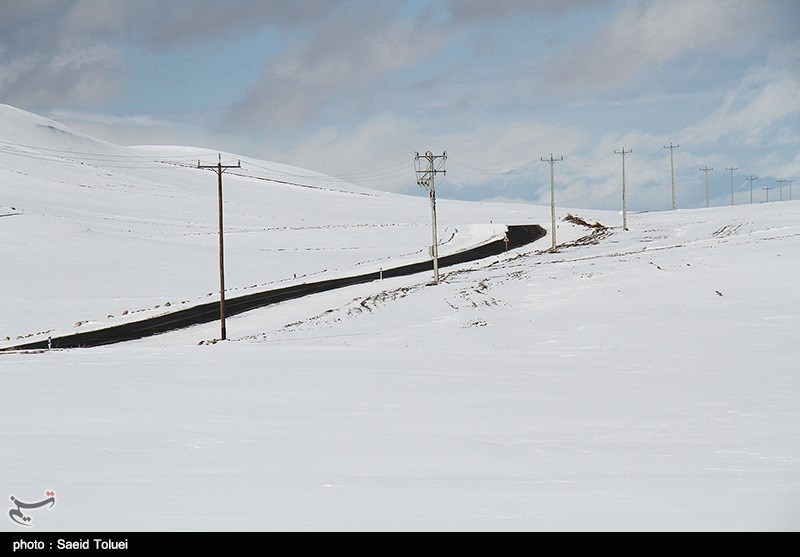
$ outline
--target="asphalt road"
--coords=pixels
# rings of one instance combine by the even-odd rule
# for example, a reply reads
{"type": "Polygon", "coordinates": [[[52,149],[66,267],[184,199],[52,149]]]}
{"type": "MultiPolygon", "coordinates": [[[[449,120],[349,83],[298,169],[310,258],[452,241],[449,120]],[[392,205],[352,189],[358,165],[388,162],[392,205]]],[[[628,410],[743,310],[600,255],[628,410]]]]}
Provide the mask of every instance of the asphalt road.
{"type": "MultiPolygon", "coordinates": [[[[52,338],[49,347],[47,339],[3,349],[4,351],[23,350],[59,349],[100,346],[134,340],[200,324],[212,322],[220,318],[220,303],[216,301],[134,322],[52,338]]],[[[281,302],[335,289],[378,280],[382,277],[387,278],[410,275],[433,270],[433,260],[363,274],[296,285],[232,298],[225,301],[225,315],[229,317],[281,302]]],[[[546,232],[540,225],[519,225],[507,227],[508,247],[503,240],[498,240],[467,250],[439,258],[439,268],[490,257],[531,243],[545,236],[546,232]]]]}

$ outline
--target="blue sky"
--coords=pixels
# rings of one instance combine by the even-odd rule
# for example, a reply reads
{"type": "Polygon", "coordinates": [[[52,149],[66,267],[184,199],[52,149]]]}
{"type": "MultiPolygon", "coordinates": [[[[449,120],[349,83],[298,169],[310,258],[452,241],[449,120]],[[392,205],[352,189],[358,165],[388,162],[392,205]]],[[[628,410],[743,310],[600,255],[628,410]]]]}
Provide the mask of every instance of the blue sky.
{"type": "MultiPolygon", "coordinates": [[[[516,199],[549,204],[551,166],[540,159],[565,157],[555,167],[557,203],[562,206],[613,209],[621,206],[621,157],[613,152],[625,149],[629,210],[671,210],[670,143],[674,145],[677,207],[690,208],[705,206],[705,167],[709,167],[711,205],[730,204],[731,167],[737,203],[749,203],[750,176],[758,176],[755,199],[779,198],[779,179],[800,179],[800,3],[795,0],[489,0],[186,0],[5,0],[0,18],[0,102],[54,118],[77,129],[120,144],[178,144],[236,153],[325,172],[372,188],[422,194],[414,179],[415,152],[448,153],[447,175],[437,188],[440,197],[468,199],[516,199]]],[[[794,198],[800,197],[800,182],[793,184],[794,198]]]]}

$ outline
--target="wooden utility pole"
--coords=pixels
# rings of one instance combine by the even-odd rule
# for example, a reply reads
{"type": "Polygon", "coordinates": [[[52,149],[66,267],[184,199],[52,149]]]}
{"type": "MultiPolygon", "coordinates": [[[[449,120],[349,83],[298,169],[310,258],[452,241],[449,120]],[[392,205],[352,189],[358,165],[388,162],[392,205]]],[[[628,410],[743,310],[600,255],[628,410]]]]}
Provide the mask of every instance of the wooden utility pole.
{"type": "Polygon", "coordinates": [[[218,215],[219,237],[219,266],[220,288],[220,312],[221,340],[226,340],[225,303],[224,255],[223,215],[223,200],[222,175],[225,170],[232,168],[241,168],[240,162],[236,165],[221,165],[221,154],[218,154],[218,165],[201,165],[198,160],[198,169],[212,169],[218,174],[218,215]]]}
{"type": "Polygon", "coordinates": [[[614,151],[614,153],[622,156],[622,196],[623,218],[623,229],[627,231],[628,229],[627,222],[626,199],[626,189],[625,166],[625,155],[630,153],[633,151],[629,150],[627,152],[624,148],[620,151],[614,151]]]}
{"type": "Polygon", "coordinates": [[[416,153],[415,161],[418,185],[426,188],[429,192],[432,216],[432,244],[429,251],[433,261],[433,268],[434,272],[433,281],[434,286],[439,283],[438,244],[437,227],[436,206],[435,175],[438,173],[447,174],[441,167],[447,159],[447,153],[445,152],[441,155],[435,156],[430,150],[423,156],[416,153]],[[427,160],[427,166],[423,169],[420,164],[421,159],[427,160]],[[441,161],[440,167],[436,168],[436,164],[437,159],[441,161]]]}
{"type": "Polygon", "coordinates": [[[733,174],[735,170],[738,170],[738,168],[732,167],[730,168],[726,168],[727,171],[730,171],[731,175],[730,181],[731,197],[731,206],[735,205],[734,204],[734,189],[733,178],[733,174]]]}
{"type": "Polygon", "coordinates": [[[706,178],[706,208],[710,207],[709,206],[709,183],[708,172],[713,169],[706,166],[700,168],[700,170],[705,172],[706,178]]]}
{"type": "Polygon", "coordinates": [[[766,201],[768,204],[769,200],[769,191],[774,188],[772,187],[765,187],[761,188],[766,192],[766,201]]]}
{"type": "Polygon", "coordinates": [[[664,146],[664,148],[670,150],[671,173],[672,195],[672,207],[674,211],[676,208],[676,202],[675,183],[674,160],[673,153],[674,149],[680,147],[680,145],[673,145],[671,142],[669,146],[664,146]]]}
{"type": "Polygon", "coordinates": [[[551,166],[551,211],[552,233],[552,250],[555,251],[557,247],[556,236],[556,228],[555,205],[554,180],[554,167],[555,163],[564,160],[563,156],[556,160],[551,152],[551,155],[549,159],[541,158],[542,162],[549,162],[551,166]]]}

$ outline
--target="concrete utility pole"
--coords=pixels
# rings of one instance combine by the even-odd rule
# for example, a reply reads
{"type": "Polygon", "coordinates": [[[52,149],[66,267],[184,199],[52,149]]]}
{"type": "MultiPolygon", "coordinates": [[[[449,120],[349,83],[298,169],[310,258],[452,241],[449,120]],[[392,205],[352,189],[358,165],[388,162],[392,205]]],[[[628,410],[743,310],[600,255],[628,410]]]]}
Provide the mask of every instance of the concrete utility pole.
{"type": "Polygon", "coordinates": [[[225,170],[232,168],[241,168],[240,162],[234,166],[221,164],[221,154],[218,154],[218,165],[201,165],[198,160],[198,169],[212,169],[218,174],[218,214],[219,236],[219,265],[220,287],[220,312],[221,334],[221,340],[226,340],[225,305],[224,255],[223,216],[223,202],[222,175],[225,170]]]}
{"type": "Polygon", "coordinates": [[[674,162],[673,151],[681,145],[673,145],[671,142],[669,146],[664,146],[664,148],[670,150],[671,173],[672,179],[671,178],[672,186],[672,207],[674,211],[676,208],[675,181],[674,162]]]}
{"type": "Polygon", "coordinates": [[[708,172],[712,170],[713,170],[713,168],[709,168],[706,166],[700,168],[700,170],[705,172],[706,176],[706,208],[710,207],[709,206],[709,185],[708,172]]]}
{"type": "Polygon", "coordinates": [[[622,156],[622,189],[623,225],[623,229],[627,231],[628,230],[627,221],[626,198],[626,190],[625,167],[625,155],[631,153],[631,150],[625,151],[624,146],[621,151],[614,151],[614,153],[622,156]]]}
{"type": "Polygon", "coordinates": [[[753,201],[753,181],[757,180],[759,178],[755,176],[751,176],[746,179],[751,182],[750,183],[750,202],[752,205],[753,201]]]}
{"type": "Polygon", "coordinates": [[[727,171],[730,171],[731,175],[730,183],[731,193],[731,206],[735,205],[734,204],[734,189],[733,178],[733,174],[735,170],[738,170],[738,168],[732,167],[730,168],[726,168],[727,171]]]}
{"type": "Polygon", "coordinates": [[[788,182],[789,184],[789,199],[791,202],[792,198],[792,185],[795,180],[779,180],[779,182],[784,182],[784,183],[788,182]]]}
{"type": "Polygon", "coordinates": [[[781,202],[783,200],[783,196],[782,191],[783,193],[783,184],[785,183],[789,183],[790,185],[790,198],[789,198],[791,201],[791,183],[794,181],[792,180],[781,179],[776,181],[780,184],[780,198],[781,202]]]}
{"type": "Polygon", "coordinates": [[[563,161],[564,160],[563,156],[558,159],[554,159],[552,152],[549,159],[542,158],[542,162],[549,162],[551,166],[551,210],[552,232],[552,250],[555,251],[557,246],[556,237],[556,229],[555,206],[554,179],[554,166],[555,162],[563,161]]]}
{"type": "Polygon", "coordinates": [[[417,177],[417,184],[428,189],[430,199],[432,215],[432,244],[429,250],[430,255],[433,260],[433,267],[434,273],[433,280],[433,284],[439,284],[438,247],[436,211],[435,176],[438,173],[446,174],[446,171],[441,168],[448,157],[446,151],[441,155],[436,156],[429,150],[424,156],[420,156],[417,152],[415,162],[417,177]],[[427,166],[423,169],[420,164],[421,159],[427,160],[427,166]],[[435,168],[437,159],[441,161],[439,168],[435,168]]]}
{"type": "Polygon", "coordinates": [[[774,188],[772,187],[764,187],[761,189],[765,190],[766,194],[766,201],[768,204],[769,200],[769,191],[774,188]]]}

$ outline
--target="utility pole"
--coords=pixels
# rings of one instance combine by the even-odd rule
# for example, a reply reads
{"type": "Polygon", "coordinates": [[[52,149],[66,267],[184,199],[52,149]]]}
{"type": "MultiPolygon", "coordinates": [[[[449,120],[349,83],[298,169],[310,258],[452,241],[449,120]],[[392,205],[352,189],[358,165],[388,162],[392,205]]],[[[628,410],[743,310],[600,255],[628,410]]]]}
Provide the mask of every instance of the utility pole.
{"type": "Polygon", "coordinates": [[[709,206],[709,185],[708,172],[714,168],[709,168],[706,166],[700,168],[700,170],[705,172],[706,178],[706,208],[710,207],[709,206]]]}
{"type": "Polygon", "coordinates": [[[436,209],[435,176],[438,173],[446,174],[446,170],[441,169],[447,158],[447,153],[445,152],[441,155],[434,155],[430,150],[423,156],[416,152],[415,165],[418,185],[426,188],[429,192],[432,216],[432,245],[430,246],[429,253],[433,260],[433,284],[438,286],[439,282],[438,247],[436,209]],[[427,160],[427,166],[423,169],[420,164],[421,159],[427,160]],[[435,168],[437,159],[441,161],[439,168],[435,168]]]}
{"type": "Polygon", "coordinates": [[[670,150],[671,173],[672,179],[671,178],[672,186],[672,207],[674,211],[676,208],[675,183],[674,161],[673,152],[675,148],[679,148],[681,145],[673,145],[671,142],[669,146],[664,146],[664,148],[670,150]]]}
{"type": "Polygon", "coordinates": [[[750,202],[752,205],[753,201],[753,181],[757,180],[759,178],[755,176],[751,176],[746,179],[751,182],[750,183],[750,202]]]}
{"type": "Polygon", "coordinates": [[[766,201],[768,204],[769,200],[769,191],[774,188],[772,187],[764,187],[761,189],[765,190],[766,194],[766,201]]]}
{"type": "Polygon", "coordinates": [[[542,162],[549,162],[551,166],[551,211],[552,233],[552,250],[555,251],[557,246],[556,237],[556,229],[555,206],[554,179],[554,168],[555,162],[564,161],[563,156],[558,159],[554,159],[552,152],[549,159],[541,158],[542,162]]]}
{"type": "Polygon", "coordinates": [[[783,190],[783,184],[785,183],[789,183],[790,185],[790,195],[789,200],[791,200],[791,183],[794,181],[792,180],[781,179],[776,181],[780,184],[780,199],[782,202],[783,198],[782,192],[783,190]]]}
{"type": "Polygon", "coordinates": [[[219,236],[219,265],[220,287],[220,306],[221,340],[226,340],[225,305],[224,255],[223,216],[223,202],[222,175],[225,170],[232,168],[241,168],[240,160],[236,166],[221,164],[221,154],[218,154],[218,165],[201,165],[198,159],[198,169],[212,169],[218,174],[218,214],[219,236]]]}
{"type": "Polygon", "coordinates": [[[784,183],[788,182],[789,184],[789,199],[791,202],[792,198],[792,185],[795,180],[779,180],[779,182],[784,182],[784,183]]]}
{"type": "Polygon", "coordinates": [[[734,191],[733,178],[733,174],[735,170],[738,170],[738,168],[732,167],[730,168],[726,168],[727,171],[730,171],[731,175],[730,183],[731,193],[731,206],[735,205],[734,204],[734,191]]]}
{"type": "Polygon", "coordinates": [[[627,231],[628,230],[627,221],[626,198],[626,191],[625,168],[625,155],[631,153],[631,150],[626,151],[624,148],[620,151],[614,151],[614,153],[622,156],[622,186],[623,220],[623,229],[627,231]]]}

